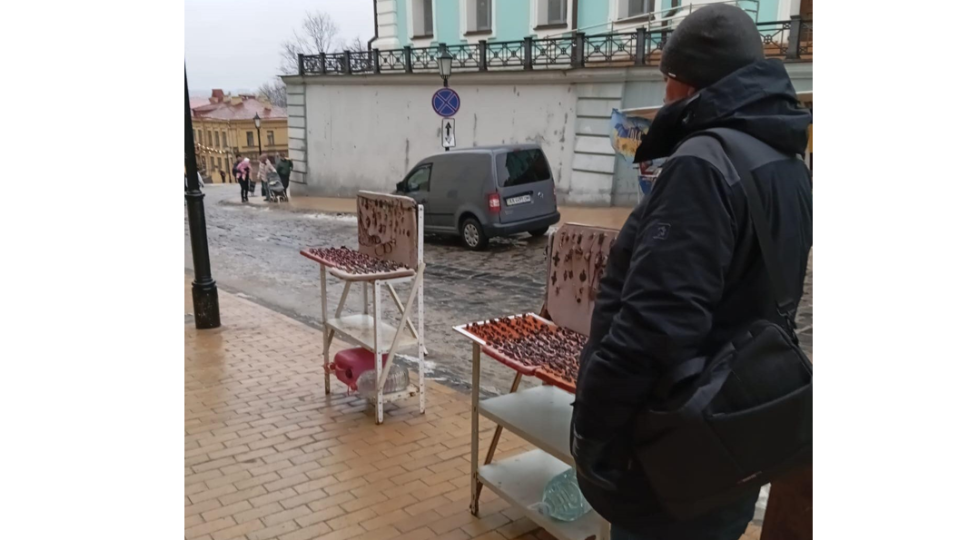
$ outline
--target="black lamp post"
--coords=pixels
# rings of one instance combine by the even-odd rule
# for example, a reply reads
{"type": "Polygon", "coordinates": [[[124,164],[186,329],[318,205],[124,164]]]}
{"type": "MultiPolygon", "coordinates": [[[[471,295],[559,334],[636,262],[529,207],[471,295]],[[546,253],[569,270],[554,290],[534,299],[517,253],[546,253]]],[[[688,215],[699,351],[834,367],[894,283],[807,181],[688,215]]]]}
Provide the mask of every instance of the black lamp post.
{"type": "Polygon", "coordinates": [[[195,327],[200,330],[220,327],[220,317],[217,287],[211,273],[203,201],[204,196],[199,187],[196,151],[186,72],[185,73],[185,164],[187,179],[186,199],[195,278],[192,284],[192,291],[195,327]]]}
{"type": "Polygon", "coordinates": [[[446,47],[444,47],[438,59],[439,68],[440,74],[443,79],[444,87],[448,87],[448,79],[451,75],[452,71],[452,64],[453,58],[446,47]]]}
{"type": "Polygon", "coordinates": [[[261,124],[261,119],[258,113],[256,113],[254,119],[254,123],[257,130],[258,152],[258,159],[262,153],[261,136],[261,130],[260,132],[261,124]]]}

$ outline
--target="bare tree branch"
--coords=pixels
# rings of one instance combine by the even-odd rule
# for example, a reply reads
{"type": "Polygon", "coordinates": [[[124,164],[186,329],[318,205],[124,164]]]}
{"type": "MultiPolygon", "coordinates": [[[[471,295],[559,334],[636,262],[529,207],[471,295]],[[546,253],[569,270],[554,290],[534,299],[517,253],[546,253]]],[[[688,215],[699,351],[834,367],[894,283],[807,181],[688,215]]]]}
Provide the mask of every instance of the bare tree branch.
{"type": "MultiPolygon", "coordinates": [[[[354,37],[351,41],[339,41],[339,48],[343,51],[348,51],[352,53],[367,53],[368,49],[367,44],[361,41],[359,37],[354,37]]],[[[372,59],[367,54],[355,54],[351,62],[352,69],[362,71],[372,71],[372,64],[371,66],[372,59]]]]}
{"type": "Polygon", "coordinates": [[[285,85],[281,79],[277,78],[272,81],[263,84],[258,88],[258,93],[267,97],[268,100],[275,106],[286,108],[287,104],[286,91],[285,85]]]}
{"type": "Polygon", "coordinates": [[[354,37],[353,40],[340,42],[340,48],[345,51],[356,52],[367,52],[368,50],[367,44],[362,41],[359,37],[354,37]]]}
{"type": "Polygon", "coordinates": [[[299,68],[298,59],[298,54],[312,55],[329,52],[332,48],[339,32],[339,28],[335,21],[327,13],[320,11],[306,12],[305,18],[302,22],[300,32],[294,30],[292,39],[284,41],[281,47],[281,61],[280,70],[286,74],[296,74],[299,68]]]}

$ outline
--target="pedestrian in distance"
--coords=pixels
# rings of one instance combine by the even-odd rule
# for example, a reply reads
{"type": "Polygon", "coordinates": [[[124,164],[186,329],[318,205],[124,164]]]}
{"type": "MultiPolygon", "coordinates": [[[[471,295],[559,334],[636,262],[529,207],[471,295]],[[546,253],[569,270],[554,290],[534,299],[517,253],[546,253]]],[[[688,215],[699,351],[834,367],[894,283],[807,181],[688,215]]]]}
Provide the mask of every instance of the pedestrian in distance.
{"type": "Polygon", "coordinates": [[[261,194],[266,201],[267,197],[267,186],[270,174],[276,174],[277,172],[266,153],[265,153],[260,156],[257,177],[261,186],[261,194]]]}
{"type": "Polygon", "coordinates": [[[242,202],[248,202],[248,193],[250,193],[249,187],[250,177],[250,170],[251,168],[249,158],[245,158],[236,166],[237,174],[237,180],[241,188],[242,202]]]}
{"type": "Polygon", "coordinates": [[[226,175],[224,170],[220,169],[219,172],[221,179],[221,183],[226,183],[226,175]]]}
{"type": "Polygon", "coordinates": [[[277,160],[276,171],[279,176],[284,189],[284,194],[286,197],[291,174],[293,170],[293,162],[283,153],[281,152],[277,154],[277,160]]]}
{"type": "MultiPolygon", "coordinates": [[[[720,352],[755,337],[751,331],[761,324],[793,351],[799,351],[794,328],[812,242],[812,196],[810,175],[802,160],[812,116],[800,106],[783,62],[765,58],[762,39],[753,20],[742,10],[728,4],[710,4],[685,17],[667,40],[659,67],[666,81],[665,100],[636,153],[638,164],[667,157],[651,190],[630,215],[611,250],[592,315],[590,337],[582,352],[570,435],[580,489],[592,507],[612,524],[612,540],[738,540],[751,522],[766,470],[742,472],[725,457],[740,449],[753,456],[775,437],[792,445],[794,432],[806,432],[806,421],[797,421],[782,429],[752,424],[722,443],[702,410],[704,399],[729,398],[728,388],[740,388],[738,405],[753,399],[753,389],[768,390],[768,381],[801,380],[800,370],[787,372],[765,349],[755,349],[756,366],[768,366],[757,379],[722,378],[741,369],[738,363],[722,364],[720,352]]],[[[729,409],[730,417],[796,394],[784,392],[772,399],[729,409]]],[[[812,390],[812,364],[801,384],[812,390]]],[[[796,439],[812,451],[812,434],[796,439]]],[[[776,466],[803,467],[784,458],[776,466]]],[[[806,408],[796,407],[796,418],[807,418],[806,408]]]]}
{"type": "Polygon", "coordinates": [[[250,174],[251,172],[249,163],[250,163],[249,159],[238,155],[238,165],[242,165],[245,161],[248,165],[247,173],[244,177],[247,186],[246,191],[247,193],[252,194],[254,193],[254,179],[250,178],[250,174]]]}
{"type": "Polygon", "coordinates": [[[236,155],[233,161],[232,169],[230,178],[232,183],[235,179],[239,183],[238,173],[239,171],[239,166],[242,162],[242,159],[240,155],[236,155]]]}

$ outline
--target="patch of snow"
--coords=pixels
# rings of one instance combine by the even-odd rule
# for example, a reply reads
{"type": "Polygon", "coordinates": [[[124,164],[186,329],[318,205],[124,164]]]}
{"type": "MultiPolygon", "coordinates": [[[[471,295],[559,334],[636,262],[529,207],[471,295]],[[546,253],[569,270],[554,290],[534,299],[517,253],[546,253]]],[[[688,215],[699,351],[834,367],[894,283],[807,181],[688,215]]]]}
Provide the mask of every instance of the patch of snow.
{"type": "Polygon", "coordinates": [[[356,221],[356,215],[352,214],[329,214],[319,213],[317,214],[306,214],[305,217],[309,219],[328,221],[350,222],[355,223],[356,221]]]}

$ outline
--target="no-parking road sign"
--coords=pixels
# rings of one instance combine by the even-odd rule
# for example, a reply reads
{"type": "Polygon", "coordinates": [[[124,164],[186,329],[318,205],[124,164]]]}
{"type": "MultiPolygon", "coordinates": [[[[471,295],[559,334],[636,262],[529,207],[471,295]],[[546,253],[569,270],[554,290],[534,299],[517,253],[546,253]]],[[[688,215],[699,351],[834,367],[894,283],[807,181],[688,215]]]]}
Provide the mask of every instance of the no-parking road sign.
{"type": "Polygon", "coordinates": [[[458,111],[460,107],[460,97],[455,91],[449,88],[440,88],[433,96],[431,102],[433,110],[439,115],[446,118],[454,116],[458,111]]]}

